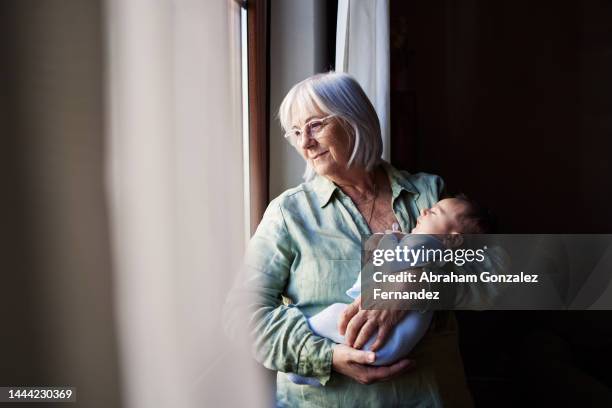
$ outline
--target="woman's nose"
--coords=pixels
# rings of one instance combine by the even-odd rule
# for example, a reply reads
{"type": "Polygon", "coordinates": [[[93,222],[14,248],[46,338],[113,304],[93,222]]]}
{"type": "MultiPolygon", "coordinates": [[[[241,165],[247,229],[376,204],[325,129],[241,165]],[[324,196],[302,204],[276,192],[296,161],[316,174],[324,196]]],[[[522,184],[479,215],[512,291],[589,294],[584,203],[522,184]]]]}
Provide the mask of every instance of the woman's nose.
{"type": "Polygon", "coordinates": [[[421,209],[420,211],[420,215],[423,216],[427,215],[426,214],[426,211],[428,210],[425,209],[421,209]]]}
{"type": "Polygon", "coordinates": [[[315,142],[315,140],[311,138],[307,135],[306,134],[302,134],[299,139],[299,144],[302,149],[306,149],[312,146],[315,142]]]}

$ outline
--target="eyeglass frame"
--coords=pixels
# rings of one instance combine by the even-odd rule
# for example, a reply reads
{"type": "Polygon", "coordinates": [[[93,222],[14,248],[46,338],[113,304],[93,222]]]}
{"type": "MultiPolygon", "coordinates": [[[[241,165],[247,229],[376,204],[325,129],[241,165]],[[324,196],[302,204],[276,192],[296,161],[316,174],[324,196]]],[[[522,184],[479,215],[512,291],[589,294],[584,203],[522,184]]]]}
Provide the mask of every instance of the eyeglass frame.
{"type": "Polygon", "coordinates": [[[327,120],[338,115],[335,114],[331,114],[322,118],[314,118],[309,121],[299,128],[290,130],[284,133],[284,137],[292,146],[297,146],[301,137],[304,133],[309,139],[313,139],[317,140],[317,137],[312,135],[311,127],[313,122],[320,122],[324,125],[327,120]],[[296,131],[300,131],[298,135],[296,135],[296,131]]]}

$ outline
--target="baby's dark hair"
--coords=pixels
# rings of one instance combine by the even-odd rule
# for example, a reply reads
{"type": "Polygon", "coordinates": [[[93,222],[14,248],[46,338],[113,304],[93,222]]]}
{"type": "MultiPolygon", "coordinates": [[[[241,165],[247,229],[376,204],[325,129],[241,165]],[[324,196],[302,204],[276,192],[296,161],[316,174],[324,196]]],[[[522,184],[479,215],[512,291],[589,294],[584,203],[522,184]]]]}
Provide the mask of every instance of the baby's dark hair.
{"type": "Polygon", "coordinates": [[[496,224],[494,215],[486,208],[468,197],[465,194],[461,193],[451,197],[462,201],[467,204],[466,212],[462,214],[461,218],[465,228],[464,233],[471,234],[485,234],[494,233],[496,229],[496,224]]]}

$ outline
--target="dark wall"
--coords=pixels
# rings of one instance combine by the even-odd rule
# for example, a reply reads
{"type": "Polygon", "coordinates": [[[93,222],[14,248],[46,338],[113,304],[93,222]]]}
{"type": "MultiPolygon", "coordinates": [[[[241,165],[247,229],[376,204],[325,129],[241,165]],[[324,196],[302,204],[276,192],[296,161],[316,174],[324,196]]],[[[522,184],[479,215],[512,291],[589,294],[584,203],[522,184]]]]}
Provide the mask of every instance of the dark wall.
{"type": "MultiPolygon", "coordinates": [[[[492,209],[499,219],[500,233],[612,233],[612,166],[609,161],[612,150],[612,2],[597,1],[513,1],[505,0],[419,1],[391,0],[391,80],[392,163],[411,172],[424,171],[442,175],[450,192],[463,192],[492,209]]],[[[478,406],[612,406],[612,377],[607,369],[612,361],[612,316],[610,312],[458,312],[461,348],[470,385],[478,406]]]]}
{"type": "Polygon", "coordinates": [[[510,233],[612,233],[612,220],[607,201],[612,198],[612,167],[609,158],[612,147],[612,76],[611,32],[612,6],[609,2],[492,1],[392,1],[392,95],[393,163],[412,171],[427,171],[443,176],[450,191],[461,191],[491,207],[499,217],[503,231],[510,233]]]}

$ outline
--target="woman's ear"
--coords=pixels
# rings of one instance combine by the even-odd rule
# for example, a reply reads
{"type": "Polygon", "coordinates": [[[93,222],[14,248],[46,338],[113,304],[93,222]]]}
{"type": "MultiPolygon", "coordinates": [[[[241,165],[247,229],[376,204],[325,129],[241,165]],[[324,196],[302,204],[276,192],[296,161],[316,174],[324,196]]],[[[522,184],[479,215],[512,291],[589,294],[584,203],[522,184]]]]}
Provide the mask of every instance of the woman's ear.
{"type": "Polygon", "coordinates": [[[451,234],[447,234],[445,238],[446,243],[445,241],[447,247],[453,248],[458,247],[462,245],[464,240],[463,235],[457,232],[452,232],[451,234]]]}

